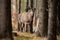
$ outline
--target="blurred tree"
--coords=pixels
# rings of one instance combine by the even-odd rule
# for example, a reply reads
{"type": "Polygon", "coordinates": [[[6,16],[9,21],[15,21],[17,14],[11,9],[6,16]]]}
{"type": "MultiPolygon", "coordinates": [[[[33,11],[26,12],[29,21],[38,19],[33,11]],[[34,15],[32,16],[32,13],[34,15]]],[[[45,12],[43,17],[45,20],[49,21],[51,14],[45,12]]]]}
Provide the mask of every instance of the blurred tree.
{"type": "MultiPolygon", "coordinates": [[[[18,2],[17,1],[18,9],[18,15],[21,13],[21,0],[17,0],[18,2]]],[[[20,25],[18,21],[18,31],[20,31],[20,25]]],[[[19,18],[20,17],[18,17],[18,18],[19,18]]]]}
{"type": "Polygon", "coordinates": [[[16,6],[17,2],[16,0],[11,0],[11,9],[12,21],[12,27],[13,31],[17,31],[18,29],[18,16],[17,7],[16,9],[17,5],[16,6]]]}
{"type": "Polygon", "coordinates": [[[60,0],[57,0],[58,4],[57,9],[57,34],[60,34],[60,0]]]}
{"type": "Polygon", "coordinates": [[[57,25],[56,20],[57,22],[57,0],[48,0],[48,3],[49,13],[48,26],[48,40],[57,40],[56,35],[56,31],[57,25]]]}
{"type": "Polygon", "coordinates": [[[11,17],[11,0],[0,0],[0,6],[1,4],[0,9],[0,40],[2,40],[2,39],[7,37],[9,39],[7,40],[12,40],[12,30],[11,17]]]}
{"type": "Polygon", "coordinates": [[[30,3],[32,9],[33,7],[33,0],[31,0],[31,5],[30,3]]]}
{"type": "Polygon", "coordinates": [[[6,6],[5,7],[6,4],[4,0],[0,0],[0,6],[1,4],[0,9],[0,37],[7,35],[5,34],[6,32],[5,33],[6,29],[6,13],[5,15],[6,11],[5,12],[6,8],[5,10],[6,6]]]}
{"type": "Polygon", "coordinates": [[[31,7],[31,0],[27,0],[26,5],[26,13],[28,11],[28,7],[31,7]]]}
{"type": "Polygon", "coordinates": [[[43,37],[47,35],[47,27],[48,23],[47,25],[48,21],[48,18],[47,20],[48,16],[48,13],[46,12],[47,4],[46,5],[47,0],[37,0],[36,2],[38,3],[36,5],[38,6],[36,7],[38,12],[37,13],[39,20],[38,31],[37,29],[36,35],[41,36],[43,37]]]}
{"type": "Polygon", "coordinates": [[[19,0],[19,14],[21,11],[21,0],[19,0]]]}
{"type": "Polygon", "coordinates": [[[6,25],[7,35],[6,35],[9,39],[7,40],[13,40],[12,31],[12,26],[11,15],[11,0],[6,0],[6,11],[5,9],[6,13],[5,16],[6,14],[6,25]]]}

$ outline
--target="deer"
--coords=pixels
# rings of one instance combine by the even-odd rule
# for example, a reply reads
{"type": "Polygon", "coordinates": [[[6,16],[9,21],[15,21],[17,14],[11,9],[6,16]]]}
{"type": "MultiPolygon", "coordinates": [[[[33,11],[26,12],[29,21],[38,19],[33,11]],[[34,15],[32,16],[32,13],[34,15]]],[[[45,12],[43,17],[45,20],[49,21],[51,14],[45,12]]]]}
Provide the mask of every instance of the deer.
{"type": "Polygon", "coordinates": [[[30,26],[32,19],[33,21],[34,12],[33,14],[34,10],[30,8],[29,7],[28,12],[23,12],[18,15],[19,16],[19,20],[18,18],[20,24],[21,24],[22,27],[19,29],[23,28],[23,32],[27,30],[25,29],[28,29],[30,33],[30,26]]]}

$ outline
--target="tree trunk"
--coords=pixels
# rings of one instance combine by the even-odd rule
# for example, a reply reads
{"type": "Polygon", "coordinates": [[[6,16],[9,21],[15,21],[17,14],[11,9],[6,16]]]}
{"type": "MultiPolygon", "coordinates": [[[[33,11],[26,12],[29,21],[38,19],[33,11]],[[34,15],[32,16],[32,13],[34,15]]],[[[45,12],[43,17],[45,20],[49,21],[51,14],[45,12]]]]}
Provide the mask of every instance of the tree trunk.
{"type": "Polygon", "coordinates": [[[18,15],[16,7],[16,0],[11,0],[11,8],[12,20],[12,25],[13,31],[17,31],[18,29],[18,15]]]}
{"type": "Polygon", "coordinates": [[[19,14],[21,9],[20,10],[21,6],[21,0],[16,0],[16,9],[18,14],[19,14]]]}
{"type": "Polygon", "coordinates": [[[21,11],[21,0],[19,0],[19,14],[21,11]]]}
{"type": "Polygon", "coordinates": [[[28,11],[27,6],[28,8],[28,0],[27,0],[26,5],[26,13],[28,11]]]}
{"type": "Polygon", "coordinates": [[[58,22],[57,27],[57,34],[60,34],[60,0],[56,0],[58,1],[57,13],[57,24],[58,22]]]}
{"type": "Polygon", "coordinates": [[[47,20],[49,19],[47,19],[46,6],[47,6],[46,3],[47,0],[37,0],[37,8],[39,20],[38,31],[37,29],[36,35],[42,36],[42,37],[46,36],[47,32],[47,20]]]}
{"type": "Polygon", "coordinates": [[[31,0],[28,0],[28,7],[31,7],[31,0]]]}
{"type": "Polygon", "coordinates": [[[11,0],[6,0],[6,23],[7,33],[7,37],[11,39],[8,40],[13,40],[12,31],[12,26],[11,15],[11,0]]]}
{"type": "Polygon", "coordinates": [[[30,3],[32,9],[33,7],[33,0],[31,0],[31,5],[30,3]]]}
{"type": "Polygon", "coordinates": [[[33,0],[33,8],[36,8],[36,1],[38,0],[33,0]]]}
{"type": "Polygon", "coordinates": [[[31,7],[31,0],[27,0],[26,5],[26,13],[28,11],[28,7],[31,7]]]}
{"type": "MultiPolygon", "coordinates": [[[[36,18],[36,14],[37,14],[35,9],[34,13],[33,22],[33,31],[34,33],[36,26],[35,28],[36,18]]],[[[33,0],[33,8],[37,9],[36,8],[36,1],[38,0],[33,0]]]]}
{"type": "Polygon", "coordinates": [[[6,9],[6,4],[4,0],[0,0],[0,6],[1,4],[0,9],[0,38],[3,34],[3,36],[6,34],[4,34],[6,30],[6,14],[4,13],[6,13],[5,9],[6,11],[5,7],[6,9]]]}
{"type": "Polygon", "coordinates": [[[57,40],[56,38],[56,34],[57,22],[56,24],[57,18],[57,1],[55,0],[48,0],[48,3],[49,13],[48,26],[48,40],[57,40]]]}
{"type": "Polygon", "coordinates": [[[9,39],[7,40],[12,40],[12,30],[11,17],[11,1],[9,0],[0,0],[0,6],[1,4],[0,9],[0,40],[1,40],[6,37],[9,39]]]}

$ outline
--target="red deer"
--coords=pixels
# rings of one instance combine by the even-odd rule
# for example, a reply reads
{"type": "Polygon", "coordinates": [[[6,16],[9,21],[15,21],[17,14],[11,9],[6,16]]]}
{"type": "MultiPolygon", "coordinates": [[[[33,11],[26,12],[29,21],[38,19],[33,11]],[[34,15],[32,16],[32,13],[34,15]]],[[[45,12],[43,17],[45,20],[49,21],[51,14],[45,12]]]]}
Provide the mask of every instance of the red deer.
{"type": "Polygon", "coordinates": [[[18,20],[19,22],[22,26],[24,33],[26,30],[28,24],[29,29],[28,27],[29,32],[30,30],[30,25],[29,25],[33,19],[32,18],[34,14],[33,15],[33,10],[31,9],[29,9],[28,12],[26,12],[20,13],[18,17],[20,18],[18,20]],[[24,25],[25,25],[25,26],[24,27],[24,25]]]}

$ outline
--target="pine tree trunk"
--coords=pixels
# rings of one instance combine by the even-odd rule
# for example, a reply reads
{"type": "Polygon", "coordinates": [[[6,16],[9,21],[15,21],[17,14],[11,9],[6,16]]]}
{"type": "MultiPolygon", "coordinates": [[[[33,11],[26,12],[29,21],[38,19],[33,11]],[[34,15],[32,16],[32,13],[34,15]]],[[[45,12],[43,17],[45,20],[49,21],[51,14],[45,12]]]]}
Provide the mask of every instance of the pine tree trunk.
{"type": "Polygon", "coordinates": [[[28,7],[31,7],[31,0],[27,0],[26,5],[26,13],[28,11],[28,7]]]}
{"type": "Polygon", "coordinates": [[[57,22],[56,24],[57,18],[57,1],[55,0],[48,0],[48,3],[49,13],[48,26],[48,40],[57,40],[56,38],[56,34],[57,22]]]}
{"type": "Polygon", "coordinates": [[[19,0],[19,14],[21,11],[21,0],[19,0]]]}
{"type": "Polygon", "coordinates": [[[10,40],[12,40],[12,30],[11,17],[11,1],[9,0],[0,0],[0,6],[1,4],[0,9],[0,40],[1,40],[5,37],[6,39],[6,37],[10,40]]]}
{"type": "Polygon", "coordinates": [[[16,8],[18,15],[19,13],[19,8],[20,6],[19,1],[21,0],[16,0],[16,8]]]}
{"type": "Polygon", "coordinates": [[[5,15],[6,11],[5,12],[6,5],[5,7],[6,4],[4,0],[0,0],[0,6],[1,4],[0,9],[0,37],[2,34],[3,36],[6,29],[6,13],[5,15]]]}
{"type": "Polygon", "coordinates": [[[31,7],[31,0],[28,0],[28,7],[31,7]]]}
{"type": "MultiPolygon", "coordinates": [[[[36,14],[37,14],[35,9],[34,13],[33,22],[33,31],[34,33],[36,26],[35,28],[36,18],[36,14]]],[[[33,8],[37,9],[36,8],[36,1],[38,0],[33,0],[33,8]]]]}
{"type": "Polygon", "coordinates": [[[12,31],[12,26],[11,15],[11,0],[6,0],[6,9],[7,7],[6,12],[6,25],[7,33],[7,37],[10,39],[8,40],[13,40],[12,31]]]}
{"type": "Polygon", "coordinates": [[[12,25],[13,31],[17,31],[18,29],[18,15],[16,5],[16,0],[11,0],[11,8],[12,20],[12,25]]]}
{"type": "Polygon", "coordinates": [[[46,6],[46,0],[37,0],[37,8],[39,20],[39,23],[38,28],[39,28],[37,32],[36,31],[36,35],[42,36],[42,37],[46,36],[47,32],[47,19],[48,21],[47,17],[46,8],[47,4],[46,6]]]}
{"type": "Polygon", "coordinates": [[[60,0],[56,0],[58,1],[57,13],[57,23],[58,21],[57,28],[57,34],[60,34],[60,0]]]}
{"type": "Polygon", "coordinates": [[[33,8],[36,8],[36,1],[38,0],[33,0],[33,8]]]}
{"type": "Polygon", "coordinates": [[[32,9],[33,7],[33,0],[30,0],[31,2],[30,1],[31,5],[30,3],[32,9]]]}

